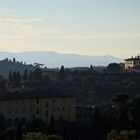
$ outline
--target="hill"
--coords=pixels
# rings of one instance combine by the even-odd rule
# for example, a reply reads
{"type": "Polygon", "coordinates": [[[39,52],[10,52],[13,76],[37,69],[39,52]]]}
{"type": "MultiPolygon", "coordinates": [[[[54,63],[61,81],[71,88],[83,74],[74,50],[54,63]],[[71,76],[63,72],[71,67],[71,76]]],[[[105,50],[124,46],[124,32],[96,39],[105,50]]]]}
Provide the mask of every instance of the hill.
{"type": "Polygon", "coordinates": [[[26,69],[29,71],[34,69],[35,67],[32,65],[28,65],[24,62],[23,64],[23,62],[19,62],[15,60],[16,59],[11,60],[7,58],[5,59],[0,61],[0,75],[5,76],[3,77],[7,77],[9,73],[9,71],[15,72],[13,71],[20,71],[18,72],[23,73],[25,70],[26,69]]]}
{"type": "Polygon", "coordinates": [[[48,68],[61,67],[59,66],[64,65],[66,67],[83,67],[92,65],[96,66],[100,65],[101,66],[106,66],[110,63],[114,62],[118,63],[124,61],[120,58],[114,57],[109,55],[103,56],[90,56],[86,55],[70,54],[62,54],[54,52],[46,51],[44,52],[43,50],[42,52],[38,51],[33,51],[35,52],[24,52],[18,53],[4,52],[0,52],[0,58],[1,60],[7,58],[12,59],[13,57],[20,61],[25,61],[29,64],[37,63],[41,63],[48,67],[48,68]]]}

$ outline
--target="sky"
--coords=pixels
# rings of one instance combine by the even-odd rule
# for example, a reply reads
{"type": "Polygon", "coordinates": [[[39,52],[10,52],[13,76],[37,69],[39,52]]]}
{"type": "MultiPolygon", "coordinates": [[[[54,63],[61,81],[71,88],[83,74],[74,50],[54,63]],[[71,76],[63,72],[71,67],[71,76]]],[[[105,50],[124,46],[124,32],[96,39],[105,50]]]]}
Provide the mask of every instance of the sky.
{"type": "Polygon", "coordinates": [[[61,53],[71,53],[89,55],[110,55],[124,58],[140,54],[140,0],[0,0],[0,51],[16,52],[29,51],[53,51],[61,53]]]}

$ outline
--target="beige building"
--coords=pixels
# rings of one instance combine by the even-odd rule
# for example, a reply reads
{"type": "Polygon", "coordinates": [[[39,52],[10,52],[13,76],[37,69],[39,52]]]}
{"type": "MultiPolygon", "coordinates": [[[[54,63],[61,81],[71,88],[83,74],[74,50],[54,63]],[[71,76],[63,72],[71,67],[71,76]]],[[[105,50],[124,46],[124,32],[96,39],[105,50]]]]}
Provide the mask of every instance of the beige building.
{"type": "Polygon", "coordinates": [[[30,121],[31,121],[34,119],[39,119],[45,122],[49,122],[51,118],[51,116],[53,116],[55,120],[63,119],[69,121],[75,121],[76,117],[75,104],[75,98],[71,96],[66,96],[53,94],[37,93],[13,93],[9,94],[6,94],[0,95],[0,113],[4,118],[5,120],[10,122],[15,123],[20,120],[25,122],[30,121]]]}
{"type": "Polygon", "coordinates": [[[138,55],[137,57],[133,57],[126,59],[125,60],[125,69],[128,70],[129,70],[136,66],[140,65],[140,56],[138,55]]]}

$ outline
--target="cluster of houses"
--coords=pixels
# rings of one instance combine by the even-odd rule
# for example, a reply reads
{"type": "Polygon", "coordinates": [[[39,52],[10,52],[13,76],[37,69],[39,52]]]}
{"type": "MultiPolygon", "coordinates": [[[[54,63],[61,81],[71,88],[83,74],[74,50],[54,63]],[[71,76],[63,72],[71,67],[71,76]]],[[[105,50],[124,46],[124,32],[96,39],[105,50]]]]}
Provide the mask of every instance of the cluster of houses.
{"type": "Polygon", "coordinates": [[[76,105],[75,97],[73,96],[61,94],[53,94],[42,92],[43,93],[38,93],[34,91],[30,92],[28,91],[24,92],[16,91],[15,92],[4,94],[0,94],[0,117],[3,117],[6,123],[8,129],[9,128],[15,128],[19,122],[23,124],[26,124],[33,121],[34,120],[40,120],[48,124],[51,120],[53,115],[54,120],[58,121],[63,119],[63,120],[71,122],[79,121],[82,122],[90,121],[94,109],[93,107],[77,106],[76,105]]]}
{"type": "MultiPolygon", "coordinates": [[[[20,120],[22,123],[26,123],[31,121],[34,119],[38,119],[43,121],[44,122],[50,122],[52,116],[53,116],[55,120],[64,119],[64,120],[72,122],[77,121],[88,121],[90,120],[92,115],[93,115],[94,109],[93,107],[88,107],[76,106],[75,97],[67,95],[62,95],[43,93],[29,92],[31,93],[25,92],[12,92],[14,93],[4,94],[0,94],[0,117],[3,117],[9,126],[13,126],[17,124],[20,120]]],[[[125,60],[125,69],[128,70],[139,70],[140,72],[140,56],[138,55],[137,57],[133,57],[126,59],[125,60]]]]}

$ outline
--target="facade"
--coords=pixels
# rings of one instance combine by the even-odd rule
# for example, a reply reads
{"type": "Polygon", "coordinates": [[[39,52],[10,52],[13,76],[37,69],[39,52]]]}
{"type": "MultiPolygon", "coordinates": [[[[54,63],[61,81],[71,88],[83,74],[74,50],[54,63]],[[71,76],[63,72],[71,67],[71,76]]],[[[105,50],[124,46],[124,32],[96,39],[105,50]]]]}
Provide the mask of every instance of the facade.
{"type": "Polygon", "coordinates": [[[33,120],[33,119],[37,119],[41,120],[45,122],[49,122],[52,116],[53,116],[55,120],[63,119],[69,121],[75,121],[76,114],[75,109],[75,101],[74,97],[70,96],[60,96],[53,94],[37,93],[39,94],[33,93],[28,94],[22,93],[13,93],[9,94],[6,94],[0,95],[0,113],[4,118],[7,122],[8,121],[15,123],[20,120],[21,121],[25,122],[29,122],[33,120]]]}
{"type": "Polygon", "coordinates": [[[126,59],[125,60],[125,68],[126,70],[130,70],[134,67],[140,65],[140,56],[138,55],[137,57],[133,57],[126,59]]]}

